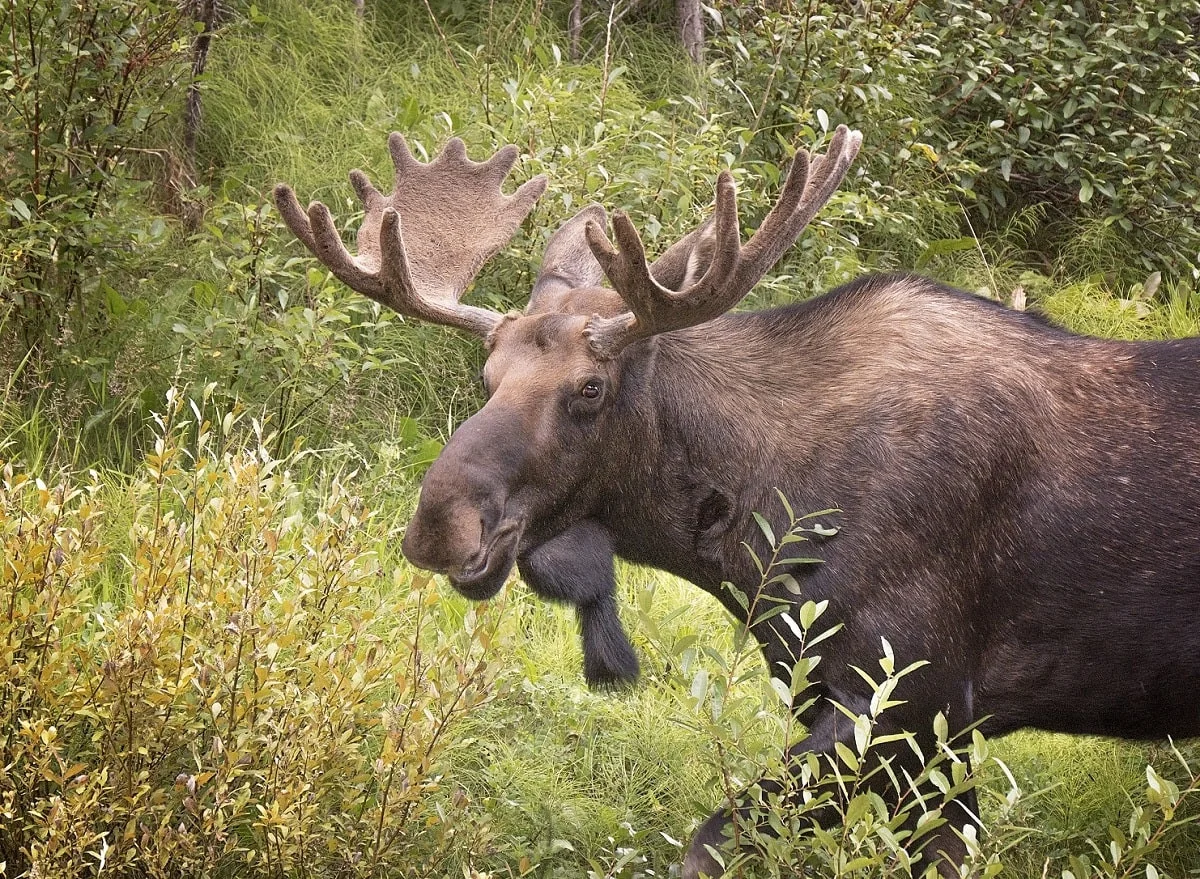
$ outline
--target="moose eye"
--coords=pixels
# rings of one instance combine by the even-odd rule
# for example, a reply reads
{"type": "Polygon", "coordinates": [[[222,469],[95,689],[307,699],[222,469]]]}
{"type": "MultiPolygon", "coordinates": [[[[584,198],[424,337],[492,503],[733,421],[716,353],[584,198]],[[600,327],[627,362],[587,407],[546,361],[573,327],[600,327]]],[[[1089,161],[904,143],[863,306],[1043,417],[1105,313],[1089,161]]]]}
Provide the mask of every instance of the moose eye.
{"type": "Polygon", "coordinates": [[[599,398],[602,392],[602,386],[599,380],[591,379],[584,383],[580,390],[580,395],[586,399],[593,400],[599,398]]]}

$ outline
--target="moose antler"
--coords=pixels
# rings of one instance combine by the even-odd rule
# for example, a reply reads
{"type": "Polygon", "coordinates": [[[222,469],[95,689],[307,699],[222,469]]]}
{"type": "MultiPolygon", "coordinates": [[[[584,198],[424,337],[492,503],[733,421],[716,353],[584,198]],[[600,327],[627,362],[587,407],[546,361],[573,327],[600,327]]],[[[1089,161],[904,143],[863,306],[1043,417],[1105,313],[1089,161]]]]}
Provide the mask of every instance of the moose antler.
{"type": "Polygon", "coordinates": [[[736,305],[780,258],[839,186],[862,143],[861,133],[839,125],[825,154],[813,158],[803,149],[796,154],[778,201],[748,243],[741,245],[735,191],[731,175],[725,170],[718,177],[715,212],[711,227],[714,249],[711,263],[701,277],[683,290],[675,291],[663,286],[652,276],[639,235],[627,215],[618,212],[611,224],[619,249],[614,248],[598,224],[590,222],[585,229],[588,244],[615,290],[629,307],[629,312],[610,318],[593,317],[585,331],[592,351],[602,359],[613,359],[631,342],[664,332],[692,326],[714,319],[736,305]]]}
{"type": "Polygon", "coordinates": [[[357,257],[346,251],[326,205],[313,201],[305,213],[289,185],[281,184],[275,188],[276,203],[289,228],[347,286],[404,315],[465,330],[485,338],[503,318],[489,309],[460,304],[459,299],[482,265],[506,243],[547,187],[544,175],[522,184],[512,196],[503,195],[500,186],[519,155],[516,147],[507,145],[482,164],[468,159],[462,139],[452,137],[435,160],[425,165],[414,158],[401,134],[389,136],[389,147],[396,170],[394,192],[384,197],[360,170],[351,171],[350,180],[367,211],[357,235],[357,257]]]}

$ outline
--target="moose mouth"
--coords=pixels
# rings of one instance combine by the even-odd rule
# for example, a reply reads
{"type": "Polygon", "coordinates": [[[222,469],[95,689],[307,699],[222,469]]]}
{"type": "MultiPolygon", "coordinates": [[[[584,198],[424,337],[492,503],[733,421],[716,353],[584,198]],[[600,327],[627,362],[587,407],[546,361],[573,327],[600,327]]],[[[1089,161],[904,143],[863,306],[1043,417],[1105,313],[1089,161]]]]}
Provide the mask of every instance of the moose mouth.
{"type": "Polygon", "coordinates": [[[473,600],[484,600],[494,597],[503,586],[515,562],[524,526],[521,521],[511,520],[502,524],[487,543],[481,547],[480,551],[456,573],[448,575],[451,585],[464,596],[473,600]]]}

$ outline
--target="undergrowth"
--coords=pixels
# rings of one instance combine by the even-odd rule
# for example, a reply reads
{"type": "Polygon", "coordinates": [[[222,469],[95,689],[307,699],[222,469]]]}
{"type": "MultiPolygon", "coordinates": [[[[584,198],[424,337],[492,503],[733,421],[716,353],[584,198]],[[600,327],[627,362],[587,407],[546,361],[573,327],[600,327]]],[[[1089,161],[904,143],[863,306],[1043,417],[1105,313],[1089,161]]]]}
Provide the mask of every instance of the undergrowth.
{"type": "Polygon", "coordinates": [[[357,497],[351,477],[333,473],[316,497],[292,477],[303,453],[273,456],[271,437],[234,410],[216,411],[172,393],[156,423],[155,445],[126,484],[126,533],[114,540],[104,498],[115,489],[97,472],[42,478],[13,461],[4,462],[0,490],[0,590],[4,612],[0,660],[0,876],[275,876],[282,875],[441,876],[445,861],[488,845],[488,823],[459,785],[441,775],[446,750],[460,745],[454,724],[505,692],[509,678],[491,655],[504,630],[504,605],[448,615],[428,579],[399,566],[383,568],[397,524],[357,497]]]}

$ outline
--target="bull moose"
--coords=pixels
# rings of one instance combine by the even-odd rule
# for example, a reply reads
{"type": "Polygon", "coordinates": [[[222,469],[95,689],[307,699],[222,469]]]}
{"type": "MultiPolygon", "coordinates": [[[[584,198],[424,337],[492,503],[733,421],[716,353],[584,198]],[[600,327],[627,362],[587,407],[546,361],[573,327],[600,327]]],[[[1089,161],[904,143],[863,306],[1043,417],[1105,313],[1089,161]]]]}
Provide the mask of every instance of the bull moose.
{"type": "MultiPolygon", "coordinates": [[[[752,237],[742,244],[732,177],[718,176],[714,215],[649,263],[631,219],[616,213],[609,242],[605,209],[589,205],[551,236],[525,312],[503,314],[459,302],[478,269],[508,240],[547,186],[539,176],[505,196],[501,188],[518,155],[511,145],[476,164],[457,137],[428,165],[415,159],[399,133],[388,141],[396,169],[394,193],[385,197],[357,170],[349,175],[365,207],[356,257],[346,250],[324,204],[302,209],[290,187],[276,187],[277,204],[292,231],[346,285],[411,318],[459,328],[483,339],[487,403],[456,430],[426,475],[402,551],[417,566],[446,574],[458,592],[477,600],[496,595],[515,564],[535,593],[578,606],[588,680],[604,683],[637,675],[636,660],[617,618],[613,594],[614,556],[670,571],[712,594],[751,627],[774,674],[791,668],[797,636],[777,618],[755,623],[728,585],[778,601],[825,600],[845,628],[824,646],[817,700],[798,713],[809,735],[789,751],[828,754],[853,733],[832,702],[865,713],[872,692],[852,666],[867,667],[887,638],[897,656],[931,662],[907,682],[906,703],[881,716],[882,732],[909,731],[930,754],[932,719],[941,711],[954,731],[977,723],[991,736],[1022,728],[1146,738],[1200,734],[1200,340],[1125,343],[1080,337],[1029,315],[912,275],[867,276],[812,300],[756,313],[728,313],[772,267],[840,184],[860,147],[861,135],[839,126],[822,156],[797,151],[777,202],[752,237]],[[820,543],[823,564],[793,566],[799,597],[779,583],[767,586],[742,544],[764,545],[752,515],[778,509],[777,491],[803,510],[829,509],[838,534],[820,543]]],[[[724,808],[701,826],[685,859],[684,876],[717,875],[733,814],[724,808]]],[[[953,875],[966,850],[951,821],[930,835],[943,875],[953,875]]],[[[915,772],[907,747],[891,755],[900,770],[915,772]]],[[[958,824],[976,808],[969,791],[958,824]]]]}

